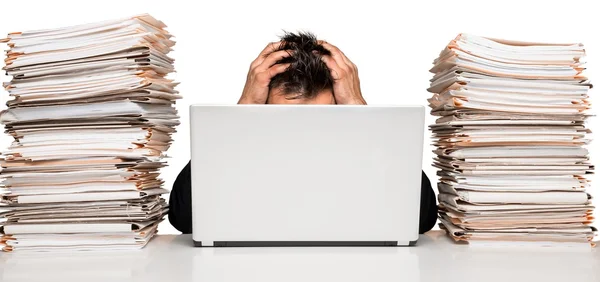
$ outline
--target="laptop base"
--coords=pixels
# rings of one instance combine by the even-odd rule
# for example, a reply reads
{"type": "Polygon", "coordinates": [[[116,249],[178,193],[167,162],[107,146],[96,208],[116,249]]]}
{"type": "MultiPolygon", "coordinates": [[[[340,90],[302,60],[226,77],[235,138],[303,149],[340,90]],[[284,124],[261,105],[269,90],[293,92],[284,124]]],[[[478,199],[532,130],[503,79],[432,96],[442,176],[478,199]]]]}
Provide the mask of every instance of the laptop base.
{"type": "Polygon", "coordinates": [[[398,244],[398,241],[214,241],[213,244],[202,244],[202,241],[198,241],[194,240],[194,247],[386,247],[409,246],[415,246],[418,241],[409,241],[408,244],[398,244]]]}

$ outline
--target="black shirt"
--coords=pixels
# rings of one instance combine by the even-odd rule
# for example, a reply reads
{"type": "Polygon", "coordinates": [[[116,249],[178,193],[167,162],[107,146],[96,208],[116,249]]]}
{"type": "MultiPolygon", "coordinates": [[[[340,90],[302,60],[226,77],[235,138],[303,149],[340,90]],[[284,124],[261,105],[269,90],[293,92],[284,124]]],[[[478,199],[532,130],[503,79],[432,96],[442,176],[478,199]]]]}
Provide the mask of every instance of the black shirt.
{"type": "MultiPolygon", "coordinates": [[[[168,217],[171,224],[178,230],[185,234],[192,232],[191,188],[191,162],[189,162],[180,173],[177,178],[170,193],[169,206],[169,212],[168,217]]],[[[421,191],[420,219],[419,228],[419,233],[423,233],[432,229],[436,222],[437,218],[437,208],[435,195],[428,178],[424,172],[422,172],[421,191]]]]}

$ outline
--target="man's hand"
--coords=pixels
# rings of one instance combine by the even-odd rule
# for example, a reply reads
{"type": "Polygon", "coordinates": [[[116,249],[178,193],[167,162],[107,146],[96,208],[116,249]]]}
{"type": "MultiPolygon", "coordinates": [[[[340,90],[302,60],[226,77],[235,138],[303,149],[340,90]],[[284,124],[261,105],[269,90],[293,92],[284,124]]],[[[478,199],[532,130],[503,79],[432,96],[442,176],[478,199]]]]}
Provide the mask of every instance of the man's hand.
{"type": "Polygon", "coordinates": [[[238,104],[266,104],[268,96],[271,78],[278,74],[283,72],[288,68],[290,64],[276,64],[277,61],[290,56],[289,51],[284,50],[276,51],[282,42],[275,42],[269,44],[251,64],[246,83],[241,97],[238,104]]]}
{"type": "Polygon", "coordinates": [[[322,59],[330,70],[332,78],[334,79],[333,90],[335,100],[337,104],[351,104],[366,105],[366,102],[363,98],[361,93],[357,67],[346,57],[344,53],[335,46],[324,41],[319,41],[322,46],[331,52],[331,56],[327,55],[322,56],[322,59]]]}

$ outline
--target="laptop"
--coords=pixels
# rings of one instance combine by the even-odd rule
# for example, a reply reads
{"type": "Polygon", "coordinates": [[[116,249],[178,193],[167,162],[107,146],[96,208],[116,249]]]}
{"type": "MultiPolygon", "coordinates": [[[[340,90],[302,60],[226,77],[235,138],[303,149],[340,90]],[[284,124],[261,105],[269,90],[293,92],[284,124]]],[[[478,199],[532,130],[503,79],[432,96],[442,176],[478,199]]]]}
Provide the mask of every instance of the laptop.
{"type": "Polygon", "coordinates": [[[252,246],[408,246],[417,244],[418,235],[425,108],[420,106],[308,105],[192,105],[190,109],[191,125],[192,213],[194,245],[203,247],[252,246]]]}

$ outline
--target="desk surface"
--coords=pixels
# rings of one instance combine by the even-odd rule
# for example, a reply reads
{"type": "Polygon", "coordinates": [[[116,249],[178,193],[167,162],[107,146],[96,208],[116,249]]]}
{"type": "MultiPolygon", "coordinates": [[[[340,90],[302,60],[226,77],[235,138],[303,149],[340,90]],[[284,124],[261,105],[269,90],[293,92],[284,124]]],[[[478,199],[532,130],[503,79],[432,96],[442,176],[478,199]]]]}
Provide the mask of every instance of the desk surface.
{"type": "Polygon", "coordinates": [[[440,231],[434,231],[420,237],[417,247],[364,247],[350,248],[342,247],[320,248],[193,248],[190,235],[166,235],[155,237],[144,250],[128,252],[35,254],[0,254],[0,281],[59,281],[63,282],[76,281],[158,281],[162,282],[205,281],[328,281],[459,281],[463,282],[478,281],[529,281],[578,281],[600,281],[600,252],[596,249],[588,251],[545,248],[541,249],[477,248],[455,244],[440,231]]]}

